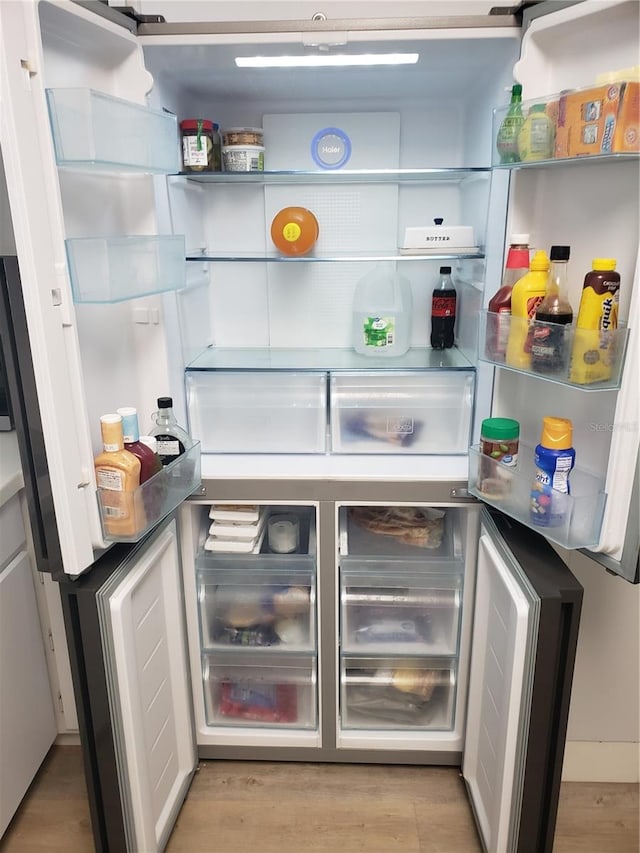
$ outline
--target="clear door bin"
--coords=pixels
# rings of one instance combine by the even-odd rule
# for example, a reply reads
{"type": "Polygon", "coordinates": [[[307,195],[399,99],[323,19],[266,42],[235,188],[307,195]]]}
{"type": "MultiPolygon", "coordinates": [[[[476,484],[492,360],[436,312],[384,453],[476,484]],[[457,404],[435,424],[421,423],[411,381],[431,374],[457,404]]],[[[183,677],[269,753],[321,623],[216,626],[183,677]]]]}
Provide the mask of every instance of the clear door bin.
{"type": "Polygon", "coordinates": [[[469,491],[483,501],[542,534],[546,538],[567,549],[589,548],[598,544],[606,499],[603,482],[600,478],[575,466],[569,477],[571,495],[553,491],[551,509],[544,517],[552,516],[553,524],[541,526],[537,509],[540,493],[535,484],[534,448],[520,444],[517,467],[513,468],[482,454],[478,445],[469,449],[469,491]]]}
{"type": "Polygon", "coordinates": [[[317,728],[316,665],[314,657],[304,656],[288,659],[284,657],[270,658],[268,664],[256,656],[220,654],[203,656],[203,677],[207,724],[211,726],[238,726],[258,728],[289,728],[310,730],[317,728]]]}
{"type": "Polygon", "coordinates": [[[176,116],[85,88],[46,89],[49,113],[57,164],[65,166],[147,173],[171,174],[180,170],[180,153],[176,116]]]}
{"type": "Polygon", "coordinates": [[[444,371],[426,374],[390,371],[386,372],[338,373],[331,375],[331,448],[333,453],[367,454],[467,454],[473,399],[474,375],[472,371],[444,371]]]}
{"type": "Polygon", "coordinates": [[[308,453],[324,453],[326,442],[326,374],[322,372],[248,371],[218,371],[212,372],[187,370],[186,377],[190,430],[201,438],[204,453],[272,453],[285,454],[308,453]]]}
{"type": "Polygon", "coordinates": [[[373,659],[349,657],[342,659],[341,674],[341,726],[343,730],[412,730],[449,731],[453,728],[454,720],[456,677],[455,664],[449,660],[436,658],[419,660],[398,657],[373,659]]]}
{"type": "Polygon", "coordinates": [[[74,302],[103,303],[113,303],[185,287],[186,279],[185,248],[184,235],[139,235],[107,238],[74,238],[65,240],[74,302]]]}
{"type": "Polygon", "coordinates": [[[314,652],[316,644],[315,619],[315,571],[294,558],[293,565],[283,568],[282,561],[272,555],[265,555],[246,562],[244,566],[227,562],[227,568],[197,573],[201,642],[203,650],[238,648],[261,651],[298,652],[314,652]]]}
{"type": "Polygon", "coordinates": [[[461,603],[462,576],[446,574],[408,574],[391,571],[388,563],[370,560],[358,563],[354,560],[350,565],[350,570],[341,572],[341,632],[343,653],[367,655],[386,655],[390,653],[412,655],[453,655],[457,654],[461,603]]]}
{"type": "Polygon", "coordinates": [[[566,326],[552,323],[530,322],[528,318],[523,318],[489,312],[481,312],[479,343],[479,359],[518,372],[588,391],[615,390],[620,386],[629,329],[623,326],[607,331],[576,328],[574,324],[566,326]],[[536,361],[532,358],[531,347],[537,343],[543,356],[536,361]],[[550,341],[553,358],[544,359],[545,341],[550,341]],[[506,353],[497,346],[498,337],[502,333],[507,343],[506,353]]]}
{"type": "Polygon", "coordinates": [[[97,491],[104,536],[108,541],[137,542],[157,524],[174,510],[201,485],[201,466],[200,443],[196,441],[193,446],[134,491],[130,493],[99,489],[97,491]]]}

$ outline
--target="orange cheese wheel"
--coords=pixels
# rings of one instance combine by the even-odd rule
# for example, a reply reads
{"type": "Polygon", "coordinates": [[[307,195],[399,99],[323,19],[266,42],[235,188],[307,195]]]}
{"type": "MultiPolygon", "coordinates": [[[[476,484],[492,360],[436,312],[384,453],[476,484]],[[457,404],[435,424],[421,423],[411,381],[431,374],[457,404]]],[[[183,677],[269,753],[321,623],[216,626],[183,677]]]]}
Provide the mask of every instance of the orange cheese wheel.
{"type": "Polygon", "coordinates": [[[277,249],[283,254],[294,256],[301,256],[311,252],[318,238],[319,230],[318,223],[313,213],[306,208],[293,206],[284,208],[277,213],[271,224],[271,238],[277,249]]]}

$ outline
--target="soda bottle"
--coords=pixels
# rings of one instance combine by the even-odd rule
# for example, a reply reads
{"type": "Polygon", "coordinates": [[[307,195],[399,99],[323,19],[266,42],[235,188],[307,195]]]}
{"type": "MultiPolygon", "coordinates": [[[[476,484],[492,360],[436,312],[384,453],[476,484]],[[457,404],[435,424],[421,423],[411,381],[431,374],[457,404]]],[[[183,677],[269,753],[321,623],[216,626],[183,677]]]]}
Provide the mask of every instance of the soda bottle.
{"type": "Polygon", "coordinates": [[[567,296],[567,270],[571,247],[553,245],[550,251],[550,270],[545,296],[536,309],[532,332],[531,357],[531,368],[537,372],[548,374],[564,374],[568,366],[568,327],[573,321],[573,312],[567,296]]]}
{"type": "Polygon", "coordinates": [[[500,164],[506,164],[519,162],[518,143],[518,136],[525,120],[522,110],[522,87],[519,83],[512,86],[510,106],[497,134],[496,146],[500,159],[500,164]]]}
{"type": "Polygon", "coordinates": [[[486,343],[486,356],[492,361],[504,363],[505,359],[509,334],[511,310],[511,296],[513,287],[517,281],[529,272],[529,234],[513,234],[508,252],[506,264],[501,286],[488,303],[486,343]]]}
{"type": "Polygon", "coordinates": [[[432,293],[431,324],[431,335],[430,340],[432,349],[440,350],[452,347],[454,343],[454,330],[456,311],[456,291],[451,276],[451,266],[441,266],[439,270],[440,278],[432,293]]]}

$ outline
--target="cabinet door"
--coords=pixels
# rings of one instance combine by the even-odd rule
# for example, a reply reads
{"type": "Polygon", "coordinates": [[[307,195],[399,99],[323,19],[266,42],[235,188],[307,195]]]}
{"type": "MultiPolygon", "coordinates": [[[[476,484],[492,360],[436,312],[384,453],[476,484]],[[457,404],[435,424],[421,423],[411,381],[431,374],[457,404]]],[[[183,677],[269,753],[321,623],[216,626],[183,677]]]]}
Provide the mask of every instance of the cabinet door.
{"type": "Polygon", "coordinates": [[[145,547],[138,551],[117,570],[97,593],[103,651],[106,667],[114,741],[119,769],[119,784],[123,807],[128,849],[132,851],[154,851],[163,849],[188,789],[197,760],[193,728],[176,527],[173,521],[158,532],[145,547]]]}
{"type": "Polygon", "coordinates": [[[0,574],[0,670],[2,681],[0,687],[0,772],[0,833],[1,837],[56,736],[56,726],[29,556],[22,550],[0,574]]]}
{"type": "Polygon", "coordinates": [[[582,590],[560,558],[540,536],[496,513],[493,519],[483,512],[478,553],[475,611],[463,769],[479,830],[487,851],[552,851],[582,590]]]}

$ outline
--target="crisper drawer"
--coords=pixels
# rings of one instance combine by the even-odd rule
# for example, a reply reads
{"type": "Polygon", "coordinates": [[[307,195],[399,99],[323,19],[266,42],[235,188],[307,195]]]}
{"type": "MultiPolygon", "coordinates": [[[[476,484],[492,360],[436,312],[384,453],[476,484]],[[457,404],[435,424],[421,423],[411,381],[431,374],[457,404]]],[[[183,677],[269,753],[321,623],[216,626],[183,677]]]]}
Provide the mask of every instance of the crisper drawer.
{"type": "Polygon", "coordinates": [[[384,372],[350,373],[331,374],[331,449],[333,453],[366,454],[466,454],[469,446],[474,383],[474,371],[450,371],[419,373],[390,371],[384,372]]]}
{"type": "Polygon", "coordinates": [[[258,562],[244,568],[233,566],[197,572],[201,641],[203,650],[235,647],[269,649],[277,649],[283,652],[315,651],[316,643],[315,616],[315,569],[297,560],[283,569],[281,561],[267,556],[265,561],[257,558],[258,562]]]}
{"type": "Polygon", "coordinates": [[[244,655],[240,653],[203,655],[203,674],[207,724],[211,726],[239,726],[313,729],[317,727],[316,672],[316,658],[311,656],[286,656],[270,657],[268,664],[260,659],[260,655],[244,655]]]}
{"type": "Polygon", "coordinates": [[[212,453],[324,453],[326,449],[326,374],[322,372],[285,372],[187,371],[186,376],[190,432],[201,440],[203,452],[212,453]]]}
{"type": "Polygon", "coordinates": [[[351,570],[341,572],[341,632],[343,653],[381,655],[393,654],[453,656],[457,653],[461,607],[462,574],[453,574],[448,572],[411,574],[389,570],[389,564],[383,561],[354,561],[349,564],[351,570]]]}
{"type": "Polygon", "coordinates": [[[449,731],[454,727],[456,676],[455,664],[449,660],[430,659],[418,661],[399,657],[371,659],[365,658],[347,657],[342,659],[341,670],[341,729],[361,730],[384,729],[414,729],[436,731],[449,731]]]}

